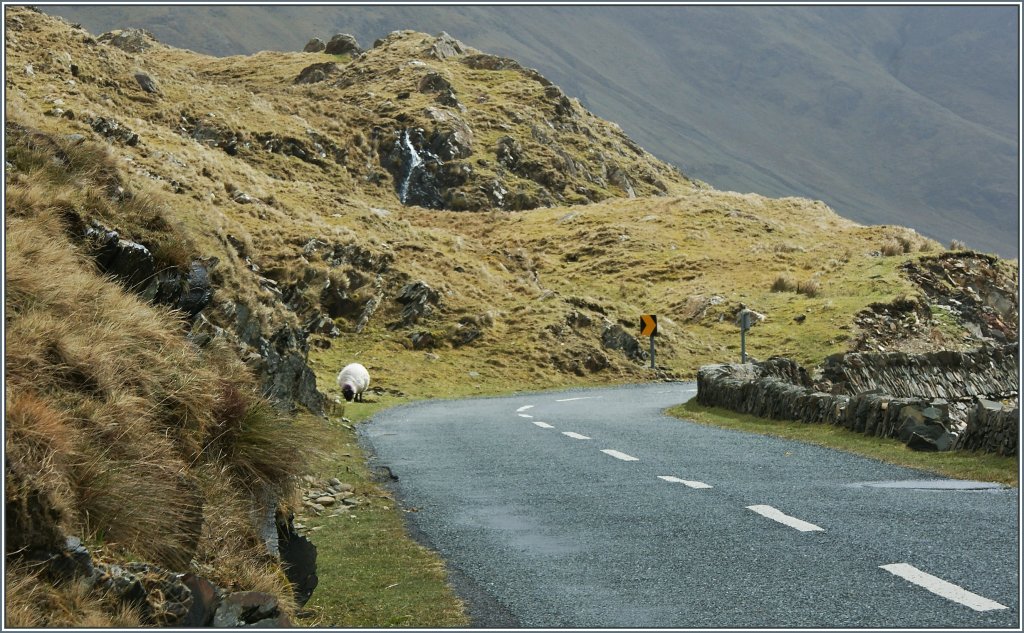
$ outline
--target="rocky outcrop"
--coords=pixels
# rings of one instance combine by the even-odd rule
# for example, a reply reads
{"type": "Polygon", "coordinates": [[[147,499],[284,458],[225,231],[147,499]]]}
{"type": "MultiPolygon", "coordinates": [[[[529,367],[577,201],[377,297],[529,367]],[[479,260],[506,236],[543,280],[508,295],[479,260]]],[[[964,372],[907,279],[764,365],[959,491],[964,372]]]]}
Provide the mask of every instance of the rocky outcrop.
{"type": "Polygon", "coordinates": [[[172,266],[159,266],[153,254],[146,246],[120,237],[117,232],[96,223],[85,228],[82,236],[101,271],[112,276],[150,302],[166,305],[181,311],[189,318],[193,317],[209,304],[214,296],[208,268],[217,261],[204,262],[196,259],[190,263],[187,272],[172,266]]]}
{"type": "Polygon", "coordinates": [[[57,581],[79,580],[88,591],[112,596],[116,601],[140,610],[143,625],[163,627],[205,627],[228,628],[253,627],[289,627],[291,620],[280,610],[277,598],[270,594],[252,591],[230,592],[193,573],[180,574],[152,564],[135,562],[121,564],[95,561],[77,537],[67,537],[62,546],[47,558],[37,562],[45,574],[57,581]]]}
{"type": "Polygon", "coordinates": [[[439,305],[440,297],[439,293],[422,281],[417,281],[408,284],[402,288],[395,300],[398,304],[403,305],[399,321],[391,325],[392,328],[406,327],[417,323],[420,319],[429,317],[439,305]]]}
{"type": "Polygon", "coordinates": [[[139,29],[129,28],[130,29],[117,30],[104,33],[97,38],[98,43],[110,45],[129,53],[141,53],[153,47],[156,41],[152,33],[143,29],[139,29]]]}
{"type": "Polygon", "coordinates": [[[642,348],[637,338],[625,330],[621,324],[611,322],[606,320],[602,330],[601,339],[602,346],[606,349],[621,351],[629,360],[637,362],[642,362],[647,359],[647,354],[642,348]]]}

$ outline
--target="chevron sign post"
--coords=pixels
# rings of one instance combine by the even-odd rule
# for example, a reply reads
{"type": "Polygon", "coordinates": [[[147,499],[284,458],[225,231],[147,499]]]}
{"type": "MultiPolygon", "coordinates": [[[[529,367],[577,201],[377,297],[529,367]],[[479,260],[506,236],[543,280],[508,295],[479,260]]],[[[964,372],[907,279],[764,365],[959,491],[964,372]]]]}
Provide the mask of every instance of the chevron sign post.
{"type": "Polygon", "coordinates": [[[657,332],[657,315],[641,315],[640,320],[640,332],[641,336],[650,336],[650,342],[651,369],[655,369],[655,336],[657,332]]]}

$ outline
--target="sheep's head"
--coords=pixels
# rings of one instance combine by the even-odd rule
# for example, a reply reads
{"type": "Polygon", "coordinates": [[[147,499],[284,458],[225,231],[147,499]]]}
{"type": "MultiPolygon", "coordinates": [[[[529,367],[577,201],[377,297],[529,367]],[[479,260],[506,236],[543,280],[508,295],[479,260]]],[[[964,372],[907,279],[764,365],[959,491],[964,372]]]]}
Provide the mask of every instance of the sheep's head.
{"type": "Polygon", "coordinates": [[[352,401],[354,394],[354,387],[350,384],[345,384],[342,389],[343,396],[345,397],[346,401],[352,401]]]}

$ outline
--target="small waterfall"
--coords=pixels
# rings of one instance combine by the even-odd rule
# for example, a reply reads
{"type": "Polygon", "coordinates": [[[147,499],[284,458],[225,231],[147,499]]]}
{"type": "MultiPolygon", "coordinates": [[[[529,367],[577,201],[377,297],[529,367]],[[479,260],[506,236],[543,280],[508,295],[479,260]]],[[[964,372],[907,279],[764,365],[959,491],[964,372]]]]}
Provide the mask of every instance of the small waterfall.
{"type": "Polygon", "coordinates": [[[423,161],[416,149],[413,145],[410,138],[408,130],[404,130],[402,133],[401,141],[407,155],[405,167],[402,181],[399,187],[399,199],[403,204],[407,204],[410,184],[417,169],[422,167],[423,161]]]}

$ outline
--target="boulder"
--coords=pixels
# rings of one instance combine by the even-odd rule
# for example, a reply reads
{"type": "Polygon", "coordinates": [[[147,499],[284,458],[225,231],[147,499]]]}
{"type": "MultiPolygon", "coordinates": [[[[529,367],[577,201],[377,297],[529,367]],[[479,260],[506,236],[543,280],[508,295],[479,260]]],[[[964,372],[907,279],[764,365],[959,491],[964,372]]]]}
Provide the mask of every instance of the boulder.
{"type": "Polygon", "coordinates": [[[325,51],[327,45],[319,38],[315,37],[310,39],[304,47],[302,52],[311,53],[317,53],[325,51]]]}
{"type": "Polygon", "coordinates": [[[347,34],[340,33],[333,36],[329,42],[325,45],[324,52],[328,54],[343,55],[347,54],[352,55],[357,55],[363,52],[354,36],[347,34]]]}
{"type": "Polygon", "coordinates": [[[443,60],[464,55],[468,50],[465,45],[445,32],[441,32],[434,41],[430,50],[430,55],[436,59],[443,60]]]}
{"type": "Polygon", "coordinates": [[[133,75],[136,81],[145,92],[153,94],[159,94],[159,89],[153,79],[148,75],[142,72],[138,72],[133,75]]]}

